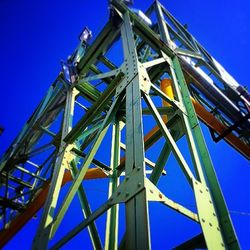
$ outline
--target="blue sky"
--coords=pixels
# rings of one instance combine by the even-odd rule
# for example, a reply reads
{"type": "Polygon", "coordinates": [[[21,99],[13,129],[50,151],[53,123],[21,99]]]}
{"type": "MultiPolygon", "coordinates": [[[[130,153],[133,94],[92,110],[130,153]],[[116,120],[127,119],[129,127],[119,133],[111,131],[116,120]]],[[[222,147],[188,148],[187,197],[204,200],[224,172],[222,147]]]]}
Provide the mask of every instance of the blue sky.
{"type": "MultiPolygon", "coordinates": [[[[71,54],[78,43],[78,35],[86,24],[96,36],[108,19],[107,2],[94,0],[90,1],[80,1],[76,0],[68,1],[39,1],[1,0],[0,5],[0,62],[1,82],[0,101],[0,125],[6,129],[0,138],[0,155],[4,152],[21,129],[36,107],[57,75],[60,69],[60,59],[66,59],[71,54]]],[[[163,5],[178,19],[183,23],[187,23],[189,30],[196,38],[228,71],[239,83],[250,88],[249,81],[250,74],[249,69],[250,47],[249,43],[250,33],[250,18],[249,14],[250,4],[248,0],[234,1],[218,1],[214,0],[208,1],[188,0],[184,3],[175,1],[162,1],[163,5]]],[[[250,164],[238,153],[223,142],[215,143],[211,140],[208,130],[204,127],[204,132],[208,145],[228,206],[231,211],[240,211],[250,213],[250,206],[249,202],[250,194],[249,180],[250,176],[250,164]]],[[[161,236],[170,239],[166,243],[167,248],[175,245],[173,237],[178,234],[180,239],[185,240],[185,229],[181,230],[179,225],[173,225],[172,213],[165,213],[160,221],[156,214],[152,214],[152,226],[157,229],[152,233],[153,239],[161,236]],[[172,230],[164,231],[167,226],[172,230]]],[[[232,218],[243,249],[250,248],[250,241],[247,230],[250,225],[250,216],[237,214],[232,212],[232,218]]],[[[31,236],[38,221],[34,220],[11,241],[5,249],[14,249],[23,237],[31,236]]],[[[135,1],[135,6],[144,10],[152,3],[148,1],[135,1]]],[[[29,239],[18,249],[29,249],[31,239],[29,239]]],[[[155,249],[162,249],[158,243],[152,243],[155,249]]]]}

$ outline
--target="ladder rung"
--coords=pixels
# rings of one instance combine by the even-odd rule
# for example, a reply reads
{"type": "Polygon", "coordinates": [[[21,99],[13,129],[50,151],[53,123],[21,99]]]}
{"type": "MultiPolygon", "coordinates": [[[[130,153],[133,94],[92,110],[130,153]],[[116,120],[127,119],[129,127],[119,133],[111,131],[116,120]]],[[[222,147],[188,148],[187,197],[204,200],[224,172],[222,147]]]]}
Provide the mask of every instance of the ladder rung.
{"type": "Polygon", "coordinates": [[[42,181],[46,181],[47,180],[33,173],[22,167],[16,165],[15,168],[21,171],[22,172],[32,176],[33,177],[38,179],[42,181]]]}
{"type": "MultiPolygon", "coordinates": [[[[26,187],[28,188],[32,188],[32,185],[29,183],[22,180],[18,178],[13,176],[9,176],[8,178],[12,181],[16,183],[26,187]]],[[[6,172],[3,172],[2,175],[3,176],[6,178],[7,174],[6,176],[6,172]]]]}

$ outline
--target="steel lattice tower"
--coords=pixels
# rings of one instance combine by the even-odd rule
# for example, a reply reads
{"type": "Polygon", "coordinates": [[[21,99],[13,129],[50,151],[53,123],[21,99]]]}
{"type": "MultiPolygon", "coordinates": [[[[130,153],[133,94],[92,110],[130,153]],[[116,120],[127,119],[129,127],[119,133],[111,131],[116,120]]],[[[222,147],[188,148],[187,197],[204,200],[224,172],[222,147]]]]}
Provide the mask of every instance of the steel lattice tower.
{"type": "Polygon", "coordinates": [[[210,129],[216,141],[223,139],[249,160],[249,94],[238,85],[236,89],[228,84],[232,80],[222,67],[172,15],[156,0],[146,12],[147,17],[141,12],[134,12],[120,0],[112,0],[110,19],[92,44],[82,41],[64,65],[62,70],[44,98],[0,162],[2,196],[0,205],[3,223],[0,241],[2,247],[41,207],[44,207],[37,234],[33,242],[33,249],[58,249],[87,227],[94,249],[151,249],[150,229],[149,202],[158,202],[200,225],[201,234],[180,245],[178,249],[206,248],[211,249],[241,249],[210,158],[198,119],[205,123],[210,129]],[[173,197],[169,198],[158,184],[160,180],[164,183],[164,178],[168,170],[167,160],[172,152],[193,194],[196,207],[192,209],[178,203],[173,197]],[[108,196],[105,203],[92,212],[84,188],[83,181],[109,178],[108,196]],[[84,219],[61,239],[51,246],[50,241],[56,233],[77,193],[84,219]],[[105,243],[102,242],[95,220],[107,212],[105,243]],[[126,223],[125,235],[118,239],[119,219],[119,207],[123,203],[125,207],[124,219],[126,223]],[[145,154],[152,149],[157,155],[156,161],[152,162],[145,154]],[[113,62],[110,55],[113,48],[120,65],[113,62]],[[59,200],[62,187],[67,184],[66,195],[59,200]],[[188,149],[184,153],[179,141],[185,141],[188,149]],[[99,148],[104,148],[106,156],[98,154],[99,148]],[[210,83],[211,76],[218,82],[216,86],[210,83]],[[75,112],[76,104],[82,108],[81,113],[75,112]],[[107,164],[102,159],[111,155],[107,164]],[[39,159],[41,163],[37,164],[35,159],[39,159]]]}

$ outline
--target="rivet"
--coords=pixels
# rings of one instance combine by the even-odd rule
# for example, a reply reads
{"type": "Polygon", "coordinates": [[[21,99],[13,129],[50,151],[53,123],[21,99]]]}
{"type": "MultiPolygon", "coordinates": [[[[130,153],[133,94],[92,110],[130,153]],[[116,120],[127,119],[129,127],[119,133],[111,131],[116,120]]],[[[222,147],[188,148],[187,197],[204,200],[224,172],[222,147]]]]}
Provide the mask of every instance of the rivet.
{"type": "Polygon", "coordinates": [[[208,223],[210,224],[208,225],[212,227],[212,223],[208,223]]]}
{"type": "Polygon", "coordinates": [[[205,221],[206,220],[202,218],[202,222],[204,223],[205,221]]]}
{"type": "Polygon", "coordinates": [[[153,190],[150,189],[150,193],[153,193],[153,190]]]}
{"type": "Polygon", "coordinates": [[[126,176],[126,181],[130,180],[129,179],[129,176],[126,176]]]}
{"type": "Polygon", "coordinates": [[[118,194],[118,196],[122,193],[120,191],[116,194],[118,194]]]}
{"type": "Polygon", "coordinates": [[[127,198],[129,195],[129,193],[127,191],[126,194],[127,198]]]}
{"type": "Polygon", "coordinates": [[[163,194],[159,193],[159,196],[162,200],[162,195],[163,194]]]}
{"type": "Polygon", "coordinates": [[[138,184],[138,187],[141,187],[142,183],[140,181],[138,184]]]}
{"type": "Polygon", "coordinates": [[[141,167],[137,167],[137,171],[140,171],[141,169],[141,167]]]}

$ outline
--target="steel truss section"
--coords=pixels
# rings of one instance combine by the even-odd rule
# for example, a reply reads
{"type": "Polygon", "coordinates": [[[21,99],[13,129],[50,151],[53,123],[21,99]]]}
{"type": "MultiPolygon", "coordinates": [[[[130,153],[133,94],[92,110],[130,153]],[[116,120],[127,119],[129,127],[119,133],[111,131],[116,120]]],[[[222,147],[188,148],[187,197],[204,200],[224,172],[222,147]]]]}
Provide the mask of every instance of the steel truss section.
{"type": "MultiPolygon", "coordinates": [[[[113,14],[95,41],[88,47],[80,58],[74,59],[74,53],[70,59],[74,64],[77,75],[72,81],[67,81],[61,72],[44,99],[33,114],[18,137],[3,157],[0,163],[2,189],[4,194],[0,204],[3,221],[0,243],[1,247],[42,207],[44,207],[39,226],[33,244],[33,249],[58,249],[87,227],[93,249],[151,249],[149,202],[158,202],[181,214],[200,225],[201,235],[187,242],[197,247],[206,245],[208,249],[240,249],[238,241],[205,142],[199,123],[198,118],[217,133],[222,133],[230,125],[228,121],[233,118],[223,106],[219,107],[222,119],[218,120],[204,103],[210,97],[196,86],[197,77],[186,67],[184,58],[191,58],[204,65],[225,85],[225,81],[219,73],[211,57],[201,46],[157,0],[146,13],[149,17],[154,12],[157,18],[156,24],[151,27],[147,25],[121,1],[112,0],[113,14]],[[192,191],[197,209],[190,209],[167,197],[158,185],[160,180],[165,180],[167,161],[172,152],[192,191]],[[92,212],[83,184],[83,180],[109,178],[109,185],[106,202],[92,212]],[[84,220],[51,246],[51,239],[55,237],[59,227],[72,203],[77,192],[84,220]],[[118,66],[108,58],[108,53],[117,41],[122,43],[123,55],[115,55],[122,58],[122,64],[118,66]],[[146,157],[146,153],[161,138],[165,139],[155,163],[146,157]],[[101,241],[100,233],[94,221],[107,212],[105,235],[105,242],[101,241]],[[118,237],[120,218],[119,213],[121,204],[125,204],[125,213],[126,229],[122,238],[118,237]],[[109,163],[105,163],[105,159],[99,159],[98,153],[107,140],[111,142],[109,163]],[[178,145],[180,138],[185,138],[188,146],[188,154],[191,158],[191,164],[178,145]],[[144,121],[147,115],[156,126],[146,132],[148,126],[144,121]],[[67,182],[71,182],[63,199],[60,198],[61,189],[67,182]],[[178,48],[172,43],[176,39],[184,44],[184,49],[178,48]],[[204,96],[193,94],[196,87],[204,96]],[[81,109],[81,115],[76,113],[77,104],[81,109]],[[172,22],[172,26],[167,23],[166,18],[172,22]],[[101,64],[109,69],[105,71],[101,64]]],[[[224,139],[249,159],[249,145],[240,139],[244,125],[228,133],[224,139]]]]}

